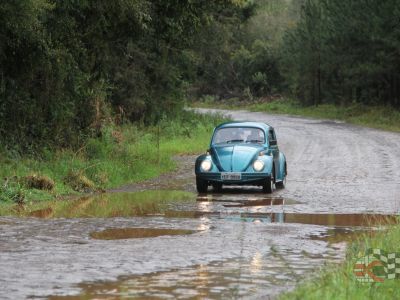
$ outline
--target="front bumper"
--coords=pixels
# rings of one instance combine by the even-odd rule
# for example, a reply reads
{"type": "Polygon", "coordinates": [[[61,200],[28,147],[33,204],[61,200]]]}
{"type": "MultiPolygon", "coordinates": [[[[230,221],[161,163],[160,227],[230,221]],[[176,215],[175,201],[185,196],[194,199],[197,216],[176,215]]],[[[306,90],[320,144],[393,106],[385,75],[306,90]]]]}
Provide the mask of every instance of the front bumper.
{"type": "Polygon", "coordinates": [[[211,183],[215,182],[216,183],[220,183],[228,185],[230,184],[234,185],[249,184],[261,184],[265,179],[270,177],[271,173],[250,173],[242,172],[241,175],[241,179],[239,180],[222,180],[221,177],[221,172],[210,172],[208,173],[202,172],[196,174],[197,178],[201,178],[200,179],[209,181],[211,183]]]}

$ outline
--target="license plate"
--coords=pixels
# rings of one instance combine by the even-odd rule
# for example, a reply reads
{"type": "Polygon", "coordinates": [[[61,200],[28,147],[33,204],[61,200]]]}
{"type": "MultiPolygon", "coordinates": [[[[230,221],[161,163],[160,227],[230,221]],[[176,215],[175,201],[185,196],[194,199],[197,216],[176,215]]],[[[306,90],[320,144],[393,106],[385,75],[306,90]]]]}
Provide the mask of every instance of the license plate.
{"type": "Polygon", "coordinates": [[[241,180],[241,173],[236,173],[231,172],[227,173],[221,173],[221,180],[241,180]]]}

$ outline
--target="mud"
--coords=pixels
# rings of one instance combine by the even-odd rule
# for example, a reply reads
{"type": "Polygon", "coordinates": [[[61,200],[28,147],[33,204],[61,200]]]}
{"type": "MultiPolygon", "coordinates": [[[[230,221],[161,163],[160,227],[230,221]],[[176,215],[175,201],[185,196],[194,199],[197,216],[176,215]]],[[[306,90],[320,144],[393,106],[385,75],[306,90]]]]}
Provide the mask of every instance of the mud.
{"type": "Polygon", "coordinates": [[[192,234],[196,232],[192,230],[172,229],[148,228],[112,228],[97,232],[91,232],[90,237],[94,239],[108,240],[130,239],[135,238],[147,238],[163,236],[183,235],[192,234]]]}
{"type": "Polygon", "coordinates": [[[270,122],[277,130],[279,147],[287,156],[289,174],[286,189],[276,191],[268,197],[257,187],[227,187],[221,192],[198,196],[195,192],[193,168],[195,156],[175,157],[179,166],[177,171],[140,184],[128,185],[99,196],[19,208],[12,213],[22,217],[0,217],[0,299],[9,299],[69,297],[73,299],[89,298],[106,299],[135,298],[262,298],[270,298],[290,289],[332,263],[342,262],[348,241],[375,234],[386,227],[379,225],[393,222],[400,209],[400,135],[353,126],[344,123],[235,111],[230,113],[234,119],[270,122]],[[98,239],[90,237],[93,233],[107,232],[111,229],[129,233],[133,228],[194,232],[193,234],[163,235],[145,238],[98,239]]]}

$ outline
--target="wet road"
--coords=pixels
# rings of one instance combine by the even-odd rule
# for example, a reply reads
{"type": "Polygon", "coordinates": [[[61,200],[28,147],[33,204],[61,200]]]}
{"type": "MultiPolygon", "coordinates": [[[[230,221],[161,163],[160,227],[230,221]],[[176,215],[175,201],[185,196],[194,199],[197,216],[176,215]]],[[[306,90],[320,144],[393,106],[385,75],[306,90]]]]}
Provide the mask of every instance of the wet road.
{"type": "MultiPolygon", "coordinates": [[[[234,120],[246,120],[266,122],[272,125],[276,131],[280,150],[285,153],[288,163],[288,189],[279,192],[279,196],[295,199],[305,204],[292,208],[296,210],[311,212],[331,212],[342,213],[347,212],[396,213],[400,211],[400,134],[350,125],[339,121],[327,121],[277,115],[267,115],[263,113],[240,111],[210,110],[231,115],[234,120]]],[[[203,112],[210,111],[206,109],[198,109],[203,112]]]]}
{"type": "Polygon", "coordinates": [[[105,195],[73,201],[65,207],[56,202],[29,214],[27,218],[0,217],[0,299],[42,298],[117,299],[122,296],[129,298],[153,297],[166,298],[259,298],[272,297],[292,287],[329,262],[338,262],[343,258],[346,239],[365,229],[367,223],[361,213],[398,214],[400,206],[400,135],[340,123],[236,111],[230,113],[234,119],[260,121],[272,124],[276,128],[280,149],[287,155],[289,176],[286,189],[274,192],[272,198],[267,198],[257,189],[226,189],[223,194],[197,195],[190,193],[194,191],[193,157],[178,157],[181,168],[176,172],[145,183],[125,186],[105,195]],[[183,190],[189,193],[160,192],[156,194],[141,195],[124,193],[152,189],[166,189],[183,190]]]}

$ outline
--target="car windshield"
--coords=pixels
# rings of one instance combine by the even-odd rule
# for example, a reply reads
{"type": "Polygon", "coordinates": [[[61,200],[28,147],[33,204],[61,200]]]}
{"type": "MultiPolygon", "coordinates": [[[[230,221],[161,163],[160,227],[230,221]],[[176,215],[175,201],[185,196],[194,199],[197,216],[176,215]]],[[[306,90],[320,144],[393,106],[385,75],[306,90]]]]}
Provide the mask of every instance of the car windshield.
{"type": "Polygon", "coordinates": [[[213,139],[212,144],[231,143],[264,143],[265,139],[264,133],[261,129],[257,128],[245,127],[228,127],[226,128],[222,128],[217,130],[214,135],[213,139]]]}

